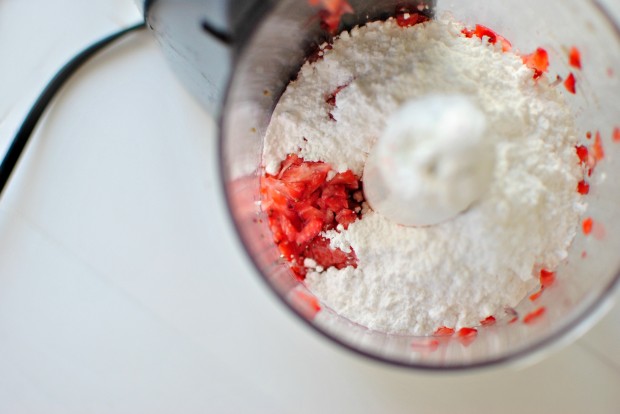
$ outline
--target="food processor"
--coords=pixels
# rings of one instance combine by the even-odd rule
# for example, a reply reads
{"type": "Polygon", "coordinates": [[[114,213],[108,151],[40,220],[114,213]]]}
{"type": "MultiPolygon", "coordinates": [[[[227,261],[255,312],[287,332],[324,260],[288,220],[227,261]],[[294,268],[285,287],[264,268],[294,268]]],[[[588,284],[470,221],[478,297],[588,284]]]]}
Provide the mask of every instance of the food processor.
{"type": "Polygon", "coordinates": [[[331,340],[355,352],[384,362],[417,369],[454,370],[488,366],[503,362],[533,361],[584,333],[611,304],[611,293],[620,279],[620,179],[620,137],[615,136],[620,126],[620,29],[607,11],[595,0],[536,1],[532,0],[442,0],[433,1],[349,0],[352,12],[344,14],[337,29],[325,24],[323,2],[303,0],[152,0],[139,3],[150,30],[154,33],[182,82],[219,121],[220,165],[222,186],[236,231],[256,270],[283,303],[310,327],[331,340]],[[543,48],[548,52],[550,66],[547,74],[551,79],[573,73],[576,78],[576,94],[567,101],[574,114],[579,133],[580,146],[592,147],[594,134],[599,136],[605,153],[589,176],[590,192],[586,197],[587,209],[578,225],[579,231],[568,252],[568,257],[556,271],[555,283],[535,302],[526,297],[515,309],[509,309],[492,324],[478,327],[476,336],[414,336],[391,334],[370,330],[338,315],[306,289],[282,259],[260,206],[259,187],[263,138],[274,107],[286,86],[309,56],[338,32],[376,20],[383,20],[403,9],[422,12],[430,18],[448,16],[468,27],[485,25],[510,40],[514,49],[524,53],[543,48]],[[573,46],[581,52],[582,69],[576,70],[569,65],[568,53],[573,46]]]}

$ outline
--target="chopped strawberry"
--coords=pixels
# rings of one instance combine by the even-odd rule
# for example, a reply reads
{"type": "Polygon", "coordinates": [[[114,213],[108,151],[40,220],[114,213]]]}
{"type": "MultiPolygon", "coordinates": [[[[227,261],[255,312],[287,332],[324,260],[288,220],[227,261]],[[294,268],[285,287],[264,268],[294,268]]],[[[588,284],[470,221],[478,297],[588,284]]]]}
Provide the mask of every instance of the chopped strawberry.
{"type": "Polygon", "coordinates": [[[332,34],[335,34],[340,24],[341,19],[344,14],[353,13],[353,9],[347,1],[348,0],[309,0],[310,5],[321,5],[323,9],[319,12],[319,16],[321,19],[322,28],[332,34]]]}
{"type": "Polygon", "coordinates": [[[475,36],[481,39],[484,37],[488,37],[488,43],[495,44],[499,41],[502,47],[502,52],[507,52],[511,50],[512,46],[510,42],[505,38],[487,27],[477,24],[474,30],[467,29],[463,29],[462,32],[466,37],[470,38],[475,36]]]}
{"type": "Polygon", "coordinates": [[[620,142],[620,127],[615,127],[613,131],[612,138],[614,142],[620,142]]]}
{"type": "Polygon", "coordinates": [[[460,329],[457,333],[457,337],[461,343],[465,346],[468,346],[474,341],[478,334],[478,332],[475,328],[471,328],[465,327],[460,329]]]}
{"type": "Polygon", "coordinates": [[[353,211],[345,208],[341,210],[341,211],[337,213],[335,218],[338,223],[339,224],[343,225],[343,226],[346,230],[350,224],[357,220],[357,214],[353,211]]]}
{"type": "Polygon", "coordinates": [[[526,324],[530,324],[534,322],[542,316],[546,311],[545,307],[541,307],[529,313],[524,317],[523,322],[526,324]]]}
{"type": "Polygon", "coordinates": [[[434,333],[434,336],[452,336],[455,332],[456,331],[452,328],[446,327],[447,326],[443,326],[438,328],[437,329],[434,333]]]}
{"type": "Polygon", "coordinates": [[[589,183],[584,180],[582,180],[578,183],[577,190],[578,192],[583,195],[587,195],[589,193],[590,187],[589,183]]]}
{"type": "Polygon", "coordinates": [[[533,79],[537,79],[541,76],[548,71],[549,63],[548,53],[545,49],[541,48],[537,48],[536,51],[528,55],[522,57],[523,62],[526,66],[534,71],[533,79]]]}
{"type": "Polygon", "coordinates": [[[582,68],[581,63],[581,56],[579,50],[574,46],[570,48],[569,55],[569,64],[575,68],[580,69],[582,68]]]}
{"type": "Polygon", "coordinates": [[[576,92],[576,81],[575,76],[571,72],[564,82],[564,85],[567,90],[568,91],[573,94],[577,93],[576,92]]]}
{"type": "Polygon", "coordinates": [[[298,278],[303,279],[307,270],[302,265],[305,258],[311,258],[325,268],[332,266],[339,268],[356,265],[357,258],[353,252],[347,254],[337,249],[331,249],[329,241],[320,236],[320,232],[335,228],[338,223],[346,227],[358,218],[357,209],[364,200],[356,195],[359,191],[360,183],[359,179],[349,171],[335,175],[333,180],[327,181],[327,177],[332,168],[324,162],[307,162],[292,153],[282,162],[280,171],[274,176],[267,174],[261,178],[262,207],[269,217],[269,223],[274,239],[284,259],[290,262],[291,268],[298,278]]]}
{"type": "Polygon", "coordinates": [[[342,173],[337,173],[329,182],[330,185],[342,184],[351,189],[359,189],[359,180],[352,171],[348,170],[342,173]]]}
{"type": "Polygon", "coordinates": [[[580,145],[575,147],[576,149],[577,156],[578,156],[581,163],[587,163],[588,161],[589,152],[587,147],[582,145],[580,145]]]}
{"type": "Polygon", "coordinates": [[[593,225],[594,223],[592,218],[591,217],[587,217],[589,218],[584,219],[582,223],[582,230],[585,235],[589,235],[592,231],[593,225]]]}
{"type": "Polygon", "coordinates": [[[396,20],[397,24],[401,27],[410,27],[415,25],[421,23],[428,21],[429,19],[428,17],[416,11],[412,12],[408,7],[399,7],[396,12],[396,20]]]}
{"type": "Polygon", "coordinates": [[[318,265],[327,268],[333,266],[338,269],[342,269],[348,266],[357,267],[357,258],[354,252],[349,253],[345,253],[341,250],[338,249],[334,250],[329,246],[329,240],[319,236],[308,246],[305,253],[306,257],[310,258],[316,261],[318,265]]]}
{"type": "Polygon", "coordinates": [[[542,294],[544,289],[542,288],[540,288],[540,289],[529,297],[530,301],[536,301],[542,294]]]}
{"type": "Polygon", "coordinates": [[[313,240],[322,230],[324,222],[323,220],[316,218],[312,219],[306,224],[304,226],[298,234],[296,235],[295,240],[298,245],[303,245],[307,244],[313,240]]]}
{"type": "Polygon", "coordinates": [[[490,316],[481,321],[480,322],[482,326],[490,326],[495,324],[496,322],[496,320],[494,316],[490,316]]]}
{"type": "Polygon", "coordinates": [[[475,328],[463,327],[457,332],[457,336],[460,337],[464,337],[475,336],[477,335],[477,331],[475,328]]]}
{"type": "Polygon", "coordinates": [[[547,270],[543,269],[542,269],[540,273],[540,283],[542,288],[546,288],[552,285],[555,281],[555,272],[551,272],[547,270]]]}

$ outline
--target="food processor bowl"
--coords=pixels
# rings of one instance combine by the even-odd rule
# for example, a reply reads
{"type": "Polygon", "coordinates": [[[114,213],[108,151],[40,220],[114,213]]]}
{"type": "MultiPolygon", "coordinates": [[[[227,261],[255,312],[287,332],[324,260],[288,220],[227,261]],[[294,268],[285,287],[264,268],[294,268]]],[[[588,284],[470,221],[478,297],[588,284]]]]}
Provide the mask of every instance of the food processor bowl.
{"type": "Polygon", "coordinates": [[[597,1],[577,0],[547,1],[529,0],[445,0],[431,1],[349,0],[354,12],[343,16],[340,31],[393,16],[398,8],[405,7],[438,17],[447,15],[469,27],[480,24],[492,29],[512,42],[513,50],[528,54],[540,47],[548,52],[550,64],[547,76],[553,80],[558,74],[558,88],[570,72],[577,80],[576,95],[563,90],[578,127],[580,144],[591,147],[598,132],[605,153],[589,178],[591,189],[585,200],[587,207],[566,259],[557,270],[555,283],[533,302],[527,297],[516,307],[499,316],[493,325],[477,327],[477,336],[423,337],[389,334],[368,329],[340,316],[317,298],[294,276],[275,244],[265,214],[261,211],[259,191],[263,140],[273,109],[288,83],[296,74],[309,55],[332,36],[321,23],[320,7],[303,0],[219,2],[194,0],[178,1],[156,0],[145,7],[146,18],[182,80],[206,107],[219,117],[220,162],[222,185],[236,231],[256,270],[285,305],[310,327],[327,338],[355,352],[385,362],[418,369],[451,370],[487,366],[503,362],[534,360],[584,333],[611,304],[610,294],[620,279],[620,178],[620,142],[614,141],[614,132],[620,125],[620,33],[617,23],[597,1]],[[575,45],[581,54],[582,69],[569,66],[568,52],[575,45]]]}

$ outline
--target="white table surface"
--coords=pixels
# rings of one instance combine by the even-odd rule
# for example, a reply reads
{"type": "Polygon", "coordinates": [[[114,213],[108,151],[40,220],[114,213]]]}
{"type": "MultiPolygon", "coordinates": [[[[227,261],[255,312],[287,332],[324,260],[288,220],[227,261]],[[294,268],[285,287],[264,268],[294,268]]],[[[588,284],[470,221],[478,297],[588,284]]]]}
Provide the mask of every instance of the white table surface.
{"type": "MultiPolygon", "coordinates": [[[[620,413],[620,307],[616,306],[594,329],[574,344],[527,368],[505,367],[465,374],[428,374],[392,368],[350,354],[314,334],[288,313],[253,273],[235,237],[224,208],[216,170],[214,123],[182,88],[168,68],[154,40],[146,31],[135,35],[92,61],[67,85],[40,126],[0,204],[0,413],[321,413],[620,413]]],[[[62,63],[89,42],[139,19],[132,0],[0,0],[0,147],[3,151],[39,90],[62,63]]]]}

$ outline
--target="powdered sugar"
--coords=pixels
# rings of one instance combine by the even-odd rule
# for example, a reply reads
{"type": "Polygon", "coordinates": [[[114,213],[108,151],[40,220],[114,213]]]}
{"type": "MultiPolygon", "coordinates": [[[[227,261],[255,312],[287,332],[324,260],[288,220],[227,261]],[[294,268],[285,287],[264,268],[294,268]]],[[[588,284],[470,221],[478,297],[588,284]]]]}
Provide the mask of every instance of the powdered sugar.
{"type": "Polygon", "coordinates": [[[538,282],[534,275],[542,268],[554,269],[566,256],[566,251],[575,234],[578,217],[583,208],[576,187],[582,173],[573,147],[577,139],[573,119],[560,94],[544,77],[535,82],[519,57],[480,40],[463,36],[459,25],[448,21],[433,21],[404,29],[389,21],[372,23],[342,35],[317,63],[304,65],[296,81],[290,84],[275,110],[266,136],[263,156],[266,172],[275,173],[288,153],[295,153],[309,161],[325,161],[340,171],[350,170],[361,176],[368,154],[390,115],[409,99],[431,93],[464,94],[473,100],[485,115],[495,143],[496,159],[491,186],[481,200],[466,212],[443,224],[418,228],[399,226],[366,207],[361,219],[344,229],[325,232],[332,246],[347,251],[352,247],[358,258],[358,268],[309,270],[306,280],[308,287],[327,305],[344,316],[370,328],[388,332],[426,334],[443,325],[452,327],[473,326],[488,316],[503,312],[504,307],[516,305],[538,282]],[[335,106],[325,98],[345,86],[337,92],[335,106]]]}

